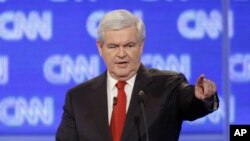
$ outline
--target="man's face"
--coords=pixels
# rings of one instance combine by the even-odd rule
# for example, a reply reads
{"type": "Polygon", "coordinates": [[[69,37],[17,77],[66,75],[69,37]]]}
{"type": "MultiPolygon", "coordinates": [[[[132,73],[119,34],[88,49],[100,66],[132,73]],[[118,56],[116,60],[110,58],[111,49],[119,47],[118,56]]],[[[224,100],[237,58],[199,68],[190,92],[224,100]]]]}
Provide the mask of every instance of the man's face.
{"type": "Polygon", "coordinates": [[[103,59],[106,65],[108,70],[112,76],[113,77],[118,80],[127,80],[133,76],[137,71],[140,65],[142,52],[144,43],[139,40],[138,32],[137,31],[135,26],[132,26],[127,28],[119,30],[114,30],[106,31],[104,34],[104,42],[102,45],[100,41],[97,41],[98,50],[100,55],[103,59]]]}

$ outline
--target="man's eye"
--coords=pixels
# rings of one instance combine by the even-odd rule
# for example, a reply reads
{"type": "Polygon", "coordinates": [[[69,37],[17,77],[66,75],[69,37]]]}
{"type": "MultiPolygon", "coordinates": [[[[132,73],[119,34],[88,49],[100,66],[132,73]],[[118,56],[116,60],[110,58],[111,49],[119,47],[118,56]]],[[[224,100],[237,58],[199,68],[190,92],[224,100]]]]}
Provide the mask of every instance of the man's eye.
{"type": "Polygon", "coordinates": [[[118,47],[114,45],[110,45],[110,46],[107,47],[109,48],[114,48],[118,47]]]}
{"type": "Polygon", "coordinates": [[[131,48],[135,46],[133,44],[129,44],[128,43],[127,47],[131,48]]]}

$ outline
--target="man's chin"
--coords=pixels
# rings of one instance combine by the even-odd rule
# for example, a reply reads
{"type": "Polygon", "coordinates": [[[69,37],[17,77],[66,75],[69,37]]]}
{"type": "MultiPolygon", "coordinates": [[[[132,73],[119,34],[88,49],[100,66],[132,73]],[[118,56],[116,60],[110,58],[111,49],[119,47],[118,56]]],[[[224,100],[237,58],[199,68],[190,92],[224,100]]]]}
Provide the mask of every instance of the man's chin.
{"type": "Polygon", "coordinates": [[[122,77],[126,77],[130,74],[128,73],[130,72],[122,70],[118,70],[115,74],[117,75],[115,76],[122,77]]]}
{"type": "Polygon", "coordinates": [[[127,73],[123,72],[125,73],[119,72],[118,71],[117,76],[122,77],[126,77],[130,74],[128,73],[127,73]]]}
{"type": "Polygon", "coordinates": [[[113,73],[112,73],[115,78],[121,80],[125,80],[125,81],[131,78],[134,74],[134,72],[130,70],[120,69],[115,69],[117,70],[113,71],[113,73]]]}

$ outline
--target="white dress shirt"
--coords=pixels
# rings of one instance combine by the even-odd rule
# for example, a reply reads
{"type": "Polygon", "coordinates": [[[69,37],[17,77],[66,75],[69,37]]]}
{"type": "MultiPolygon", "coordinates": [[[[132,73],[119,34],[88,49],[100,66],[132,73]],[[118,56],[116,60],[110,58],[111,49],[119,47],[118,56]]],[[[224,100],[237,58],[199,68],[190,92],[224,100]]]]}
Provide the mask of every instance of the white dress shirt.
{"type": "MultiPolygon", "coordinates": [[[[115,85],[116,84],[118,80],[116,80],[111,76],[109,72],[107,74],[107,93],[108,109],[108,113],[109,123],[110,125],[112,110],[113,112],[113,98],[118,96],[118,91],[115,85]]],[[[133,87],[135,82],[136,74],[128,80],[126,82],[127,84],[125,86],[125,91],[127,100],[126,107],[126,112],[127,112],[130,102],[132,94],[133,87]]]]}

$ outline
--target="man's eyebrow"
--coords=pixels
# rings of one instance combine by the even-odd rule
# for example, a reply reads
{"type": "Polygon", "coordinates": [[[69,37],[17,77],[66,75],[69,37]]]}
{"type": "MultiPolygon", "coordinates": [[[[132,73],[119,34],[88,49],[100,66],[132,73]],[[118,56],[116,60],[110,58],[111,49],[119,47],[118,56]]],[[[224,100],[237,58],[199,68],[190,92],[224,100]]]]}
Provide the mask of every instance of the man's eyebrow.
{"type": "Polygon", "coordinates": [[[113,45],[114,46],[118,46],[120,44],[110,43],[106,45],[109,45],[107,46],[113,45]]]}
{"type": "Polygon", "coordinates": [[[125,44],[126,45],[132,44],[136,44],[136,43],[132,41],[125,44]]]}

